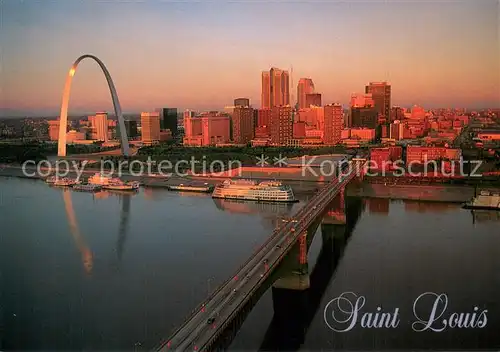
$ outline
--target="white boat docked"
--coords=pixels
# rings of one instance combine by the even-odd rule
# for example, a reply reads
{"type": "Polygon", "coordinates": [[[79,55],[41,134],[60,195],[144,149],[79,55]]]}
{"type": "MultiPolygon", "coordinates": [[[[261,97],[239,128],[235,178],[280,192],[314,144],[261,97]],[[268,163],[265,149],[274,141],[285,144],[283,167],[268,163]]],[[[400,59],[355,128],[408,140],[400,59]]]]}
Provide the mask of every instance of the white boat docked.
{"type": "Polygon", "coordinates": [[[214,198],[248,200],[266,202],[295,202],[297,201],[290,186],[277,181],[266,181],[259,183],[249,180],[225,180],[224,182],[216,186],[212,196],[214,198]]]}
{"type": "Polygon", "coordinates": [[[110,176],[105,175],[101,173],[96,173],[87,180],[88,184],[96,185],[100,186],[104,189],[113,190],[138,190],[140,186],[140,183],[136,181],[129,182],[125,182],[118,178],[114,178],[110,176]]]}
{"type": "Polygon", "coordinates": [[[481,191],[479,195],[473,198],[471,201],[464,204],[464,208],[471,209],[497,210],[500,210],[500,194],[494,194],[488,191],[481,191]]]}

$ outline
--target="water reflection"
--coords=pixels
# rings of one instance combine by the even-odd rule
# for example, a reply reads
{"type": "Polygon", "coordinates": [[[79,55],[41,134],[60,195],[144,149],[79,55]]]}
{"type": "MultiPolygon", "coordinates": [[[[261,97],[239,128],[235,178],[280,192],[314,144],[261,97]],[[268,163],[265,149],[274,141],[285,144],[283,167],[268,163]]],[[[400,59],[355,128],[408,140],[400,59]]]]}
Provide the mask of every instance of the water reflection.
{"type": "MultiPolygon", "coordinates": [[[[94,201],[107,199],[111,196],[118,196],[121,204],[120,218],[116,248],[117,258],[120,263],[123,255],[124,247],[126,242],[129,224],[131,197],[136,193],[115,191],[101,191],[93,194],[94,201]]],[[[73,206],[71,194],[73,192],[69,189],[63,189],[63,198],[70,231],[82,256],[82,261],[85,272],[90,275],[93,268],[93,257],[92,252],[85,242],[83,237],[80,231],[73,206]]]]}
{"type": "Polygon", "coordinates": [[[215,198],[213,200],[215,204],[218,209],[232,213],[255,214],[263,213],[265,214],[284,215],[288,215],[292,212],[293,204],[289,203],[267,203],[247,201],[231,200],[215,198]]]}
{"type": "MultiPolygon", "coordinates": [[[[272,292],[274,314],[260,347],[259,351],[296,351],[300,349],[304,342],[308,331],[314,318],[317,314],[323,297],[334,275],[352,233],[360,217],[364,207],[363,201],[358,198],[347,199],[346,224],[340,225],[323,222],[321,226],[322,240],[322,246],[314,267],[310,275],[310,288],[303,291],[277,288],[273,287],[272,292]]],[[[330,204],[329,209],[335,209],[335,204],[330,204]]],[[[338,211],[342,211],[337,205],[338,211]]]]}
{"type": "Polygon", "coordinates": [[[500,213],[499,211],[491,210],[471,210],[471,212],[473,219],[473,224],[477,223],[492,222],[496,221],[500,222],[500,213]]]}
{"type": "Polygon", "coordinates": [[[131,199],[132,195],[128,194],[119,196],[122,204],[120,216],[120,221],[118,237],[117,246],[117,257],[119,262],[121,262],[124,246],[126,241],[129,224],[130,208],[131,199]]]}
{"type": "Polygon", "coordinates": [[[369,212],[384,215],[388,215],[389,213],[390,199],[388,198],[370,198],[366,200],[368,207],[369,212]]]}
{"type": "Polygon", "coordinates": [[[409,212],[413,212],[424,213],[428,212],[433,213],[441,213],[449,211],[454,211],[461,206],[455,203],[433,202],[422,202],[411,200],[404,200],[403,202],[405,206],[405,210],[409,212]]]}
{"type": "Polygon", "coordinates": [[[68,223],[70,227],[70,231],[80,252],[82,257],[82,261],[85,272],[89,275],[91,274],[93,266],[93,256],[91,251],[85,242],[82,236],[81,236],[77,221],[73,207],[71,195],[71,191],[68,189],[62,189],[63,197],[68,223]]]}

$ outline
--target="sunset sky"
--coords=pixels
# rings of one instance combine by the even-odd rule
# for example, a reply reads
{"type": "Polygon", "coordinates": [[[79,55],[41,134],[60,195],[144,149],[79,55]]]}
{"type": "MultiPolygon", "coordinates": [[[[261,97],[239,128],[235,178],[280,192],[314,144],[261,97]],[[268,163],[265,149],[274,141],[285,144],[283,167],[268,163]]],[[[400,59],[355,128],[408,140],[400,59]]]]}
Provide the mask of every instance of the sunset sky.
{"type": "MultiPolygon", "coordinates": [[[[1,49],[0,107],[5,116],[11,113],[58,114],[65,77],[74,60],[83,53],[98,55],[111,72],[124,112],[150,111],[157,107],[177,107],[181,109],[221,109],[238,97],[249,97],[256,108],[260,106],[260,72],[273,66],[289,70],[293,65],[293,94],[296,99],[296,84],[300,77],[310,77],[323,97],[323,103],[340,102],[347,105],[351,92],[362,92],[369,81],[389,81],[392,86],[392,104],[404,106],[418,104],[427,107],[499,107],[500,97],[499,0],[439,1],[326,1],[166,1],[118,1],[70,0],[40,1],[4,0],[1,11],[0,45],[1,49]]],[[[88,60],[81,63],[74,77],[69,114],[103,110],[112,111],[112,104],[105,80],[96,63],[88,60]]]]}

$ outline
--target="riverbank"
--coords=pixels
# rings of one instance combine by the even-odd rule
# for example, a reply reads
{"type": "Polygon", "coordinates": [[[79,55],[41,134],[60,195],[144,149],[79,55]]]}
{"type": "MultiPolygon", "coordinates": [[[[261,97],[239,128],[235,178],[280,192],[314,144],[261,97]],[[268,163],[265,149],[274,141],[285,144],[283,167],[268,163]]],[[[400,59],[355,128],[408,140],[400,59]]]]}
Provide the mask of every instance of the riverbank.
{"type": "Polygon", "coordinates": [[[450,185],[436,186],[414,185],[393,185],[387,186],[383,184],[374,184],[366,182],[355,187],[348,187],[347,192],[347,196],[352,196],[368,198],[385,198],[395,200],[404,200],[427,201],[453,203],[462,203],[468,201],[474,197],[475,188],[471,186],[454,186],[450,185]]]}
{"type": "MultiPolygon", "coordinates": [[[[352,183],[347,189],[347,196],[351,196],[369,198],[384,198],[396,200],[407,200],[462,203],[471,200],[474,196],[475,190],[475,186],[465,185],[389,185],[368,182],[366,178],[364,183],[352,183]]],[[[126,181],[138,181],[142,183],[143,187],[150,188],[165,189],[169,186],[178,185],[185,182],[200,181],[200,177],[185,177],[173,176],[169,178],[156,176],[136,176],[128,174],[124,174],[120,177],[126,181]]],[[[312,182],[309,180],[286,180],[285,183],[291,186],[295,194],[300,195],[312,195],[325,184],[322,182],[312,182]]],[[[43,177],[33,176],[28,176],[24,174],[21,168],[9,167],[0,168],[0,177],[13,177],[29,179],[43,179],[43,177]]],[[[224,179],[204,178],[203,181],[210,185],[216,185],[224,179]]],[[[94,170],[83,171],[82,177],[84,180],[97,171],[94,170]]],[[[489,190],[499,192],[500,188],[496,188],[478,187],[476,191],[485,190],[489,190]]],[[[76,178],[77,174],[73,172],[67,176],[72,178],[76,178]]],[[[36,170],[29,170],[30,173],[36,170]]]]}

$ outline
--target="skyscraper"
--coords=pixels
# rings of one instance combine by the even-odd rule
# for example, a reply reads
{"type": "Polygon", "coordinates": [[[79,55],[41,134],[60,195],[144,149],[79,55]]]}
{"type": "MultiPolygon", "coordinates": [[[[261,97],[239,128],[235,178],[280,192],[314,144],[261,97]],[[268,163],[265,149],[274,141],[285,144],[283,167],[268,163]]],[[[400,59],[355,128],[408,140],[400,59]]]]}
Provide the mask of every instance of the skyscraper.
{"type": "Polygon", "coordinates": [[[332,104],[324,106],[324,136],[323,138],[324,144],[330,145],[334,145],[339,143],[341,139],[341,135],[343,127],[344,116],[343,115],[343,109],[341,104],[332,104]]]}
{"type": "Polygon", "coordinates": [[[391,103],[391,86],[386,82],[370,82],[368,86],[365,87],[365,93],[371,93],[377,113],[383,115],[386,121],[390,121],[391,103]]]}
{"type": "Polygon", "coordinates": [[[289,105],[290,101],[289,96],[289,75],[287,71],[272,67],[269,72],[265,71],[262,72],[262,83],[261,106],[263,108],[272,108],[275,106],[282,106],[289,105]]]}
{"type": "Polygon", "coordinates": [[[261,99],[261,108],[264,109],[270,109],[271,107],[271,87],[270,72],[264,71],[262,73],[262,78],[261,99]]]}
{"type": "Polygon", "coordinates": [[[99,112],[94,116],[93,121],[95,129],[95,139],[99,141],[107,142],[108,140],[108,126],[107,113],[105,112],[99,112]]]}
{"type": "Polygon", "coordinates": [[[292,108],[289,106],[276,106],[272,108],[271,117],[271,126],[270,130],[271,134],[271,143],[278,145],[285,145],[292,139],[293,135],[293,123],[292,108]]]}
{"type": "Polygon", "coordinates": [[[373,129],[377,128],[378,122],[378,113],[375,107],[351,107],[351,113],[349,127],[369,128],[373,129]]]}
{"type": "Polygon", "coordinates": [[[133,120],[124,120],[126,131],[128,137],[133,139],[134,138],[138,136],[137,121],[133,120]]]}
{"type": "Polygon", "coordinates": [[[228,143],[230,138],[230,117],[226,114],[213,111],[215,112],[205,112],[193,117],[192,114],[185,114],[184,122],[185,136],[183,141],[184,145],[197,146],[207,146],[228,143]]]}
{"type": "Polygon", "coordinates": [[[236,98],[234,101],[234,106],[237,107],[249,107],[250,105],[250,100],[247,98],[236,98]]]}
{"type": "Polygon", "coordinates": [[[308,78],[300,78],[297,87],[297,100],[298,108],[301,109],[305,108],[309,108],[309,105],[306,105],[306,95],[314,93],[314,85],[312,79],[308,78]]]}
{"type": "Polygon", "coordinates": [[[160,119],[160,128],[163,129],[168,129],[172,132],[172,136],[177,136],[178,132],[178,119],[177,108],[158,108],[154,110],[159,113],[160,119]]]}
{"type": "Polygon", "coordinates": [[[252,108],[248,107],[241,107],[236,106],[234,110],[232,118],[233,121],[232,125],[233,135],[233,139],[236,144],[246,144],[254,138],[254,112],[252,108]]]}
{"type": "Polygon", "coordinates": [[[142,140],[144,144],[149,145],[157,143],[160,141],[160,112],[141,112],[141,130],[142,140]]]}
{"type": "Polygon", "coordinates": [[[320,93],[312,93],[310,94],[306,94],[306,102],[307,108],[311,107],[312,106],[322,106],[321,95],[320,93]]]}
{"type": "Polygon", "coordinates": [[[372,107],[374,106],[374,102],[371,93],[366,94],[362,94],[354,93],[351,96],[351,102],[350,104],[351,108],[354,107],[372,107]]]}

